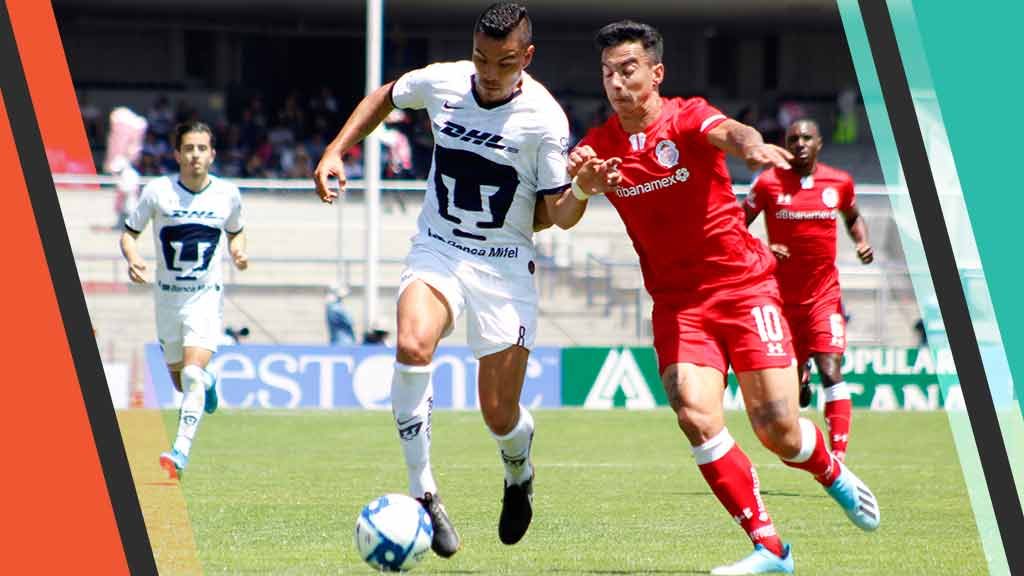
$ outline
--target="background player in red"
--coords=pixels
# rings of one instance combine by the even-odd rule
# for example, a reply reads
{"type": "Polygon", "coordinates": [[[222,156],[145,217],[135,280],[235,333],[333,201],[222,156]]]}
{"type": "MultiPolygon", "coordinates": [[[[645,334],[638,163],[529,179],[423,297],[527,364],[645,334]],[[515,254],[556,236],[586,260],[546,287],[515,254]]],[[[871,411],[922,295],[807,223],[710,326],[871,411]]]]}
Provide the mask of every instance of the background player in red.
{"type": "Polygon", "coordinates": [[[793,571],[793,556],[776,532],[760,494],[756,470],[724,426],[723,393],[729,364],[736,373],[750,421],[760,441],[788,465],[809,471],[861,529],[874,530],[879,524],[878,504],[868,487],[827,451],[821,431],[810,421],[799,417],[795,360],[773,271],[775,260],[767,248],[747,231],[725,163],[725,152],[743,159],[752,167],[773,166],[789,170],[790,152],[764,142],[757,130],[728,118],[702,99],[662,98],[658,89],[664,77],[662,36],[649,25],[624,20],[607,25],[598,32],[604,88],[615,114],[604,124],[590,130],[568,159],[573,194],[583,203],[592,195],[605,193],[619,213],[639,255],[645,285],[654,300],[653,333],[664,388],[701,471],[715,495],[755,543],[755,551],[738,562],[714,569],[713,574],[754,574],[793,571]]]}
{"type": "Polygon", "coordinates": [[[857,256],[865,265],[873,261],[873,252],[868,240],[867,227],[855,204],[854,185],[851,175],[817,161],[822,145],[819,128],[813,120],[803,119],[794,122],[786,129],[785,146],[793,155],[791,171],[774,167],[762,172],[755,180],[744,204],[747,226],[764,210],[770,248],[777,260],[776,276],[784,304],[784,314],[794,334],[794,346],[801,372],[800,404],[805,407],[810,404],[809,359],[813,357],[820,374],[825,396],[825,418],[828,425],[831,450],[838,459],[845,460],[852,415],[850,395],[840,371],[846,341],[836,257],[836,215],[841,213],[847,229],[856,246],[857,256]]]}

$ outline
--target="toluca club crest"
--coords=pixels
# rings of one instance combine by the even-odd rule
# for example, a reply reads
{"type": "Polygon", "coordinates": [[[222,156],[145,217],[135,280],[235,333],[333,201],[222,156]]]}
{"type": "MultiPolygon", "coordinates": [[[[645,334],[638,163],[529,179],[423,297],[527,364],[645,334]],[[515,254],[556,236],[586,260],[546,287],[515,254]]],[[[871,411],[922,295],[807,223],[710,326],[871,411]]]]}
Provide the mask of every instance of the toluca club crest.
{"type": "Polygon", "coordinates": [[[663,140],[658,142],[655,148],[655,152],[656,158],[659,164],[667,168],[672,168],[679,162],[679,152],[674,142],[670,140],[663,140]]]}
{"type": "Polygon", "coordinates": [[[826,207],[831,208],[835,208],[838,203],[838,193],[836,189],[832,187],[826,187],[822,192],[822,201],[826,207]]]}

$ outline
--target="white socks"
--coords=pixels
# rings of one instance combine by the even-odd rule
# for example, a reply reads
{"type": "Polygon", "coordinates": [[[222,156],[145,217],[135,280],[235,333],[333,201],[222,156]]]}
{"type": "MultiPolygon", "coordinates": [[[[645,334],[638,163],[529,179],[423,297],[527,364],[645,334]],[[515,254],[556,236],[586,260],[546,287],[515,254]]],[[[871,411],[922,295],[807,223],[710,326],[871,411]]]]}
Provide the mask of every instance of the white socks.
{"type": "Polygon", "coordinates": [[[801,448],[797,455],[790,458],[781,458],[785,461],[801,464],[807,462],[813,454],[816,447],[819,432],[814,423],[805,418],[799,418],[798,421],[801,433],[801,448]]]}
{"type": "Polygon", "coordinates": [[[515,427],[508,433],[502,436],[492,434],[497,441],[505,468],[505,480],[509,485],[520,484],[530,479],[533,473],[530,457],[530,452],[534,429],[534,421],[531,414],[524,406],[519,405],[519,419],[515,427]]]}
{"type": "Polygon", "coordinates": [[[697,465],[701,466],[718,460],[727,454],[736,444],[734,439],[726,428],[724,427],[719,433],[699,446],[692,446],[691,450],[694,456],[697,465]]]}
{"type": "Polygon", "coordinates": [[[210,377],[206,371],[196,365],[185,365],[180,374],[183,397],[179,413],[179,422],[177,434],[173,448],[187,457],[204,411],[205,395],[206,387],[210,377]]]}
{"type": "Polygon", "coordinates": [[[430,449],[432,394],[430,382],[431,370],[429,366],[413,366],[395,362],[395,367],[391,390],[392,409],[404,456],[407,465],[410,495],[415,498],[422,498],[426,492],[436,494],[437,488],[430,466],[430,449]]]}
{"type": "Polygon", "coordinates": [[[826,403],[841,400],[850,400],[851,398],[848,386],[843,380],[828,387],[823,387],[825,400],[826,403]]]}

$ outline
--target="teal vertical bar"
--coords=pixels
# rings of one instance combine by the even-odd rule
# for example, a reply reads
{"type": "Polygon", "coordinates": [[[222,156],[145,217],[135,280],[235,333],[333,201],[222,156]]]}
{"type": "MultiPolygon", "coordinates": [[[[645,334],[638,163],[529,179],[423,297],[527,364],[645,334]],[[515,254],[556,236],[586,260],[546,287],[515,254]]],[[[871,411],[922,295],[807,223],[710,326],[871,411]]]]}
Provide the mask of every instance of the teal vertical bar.
{"type": "Polygon", "coordinates": [[[1018,412],[1024,409],[1024,307],[1019,296],[1021,254],[1014,240],[1014,213],[1019,195],[1020,147],[1015,142],[1024,129],[1021,107],[1022,80],[1020,58],[1024,51],[1020,25],[1024,18],[1024,6],[1017,2],[972,1],[969,9],[951,9],[941,3],[901,0],[895,12],[907,33],[897,32],[899,42],[918,43],[921,59],[934,63],[926,79],[944,113],[943,126],[956,159],[956,167],[963,181],[957,192],[962,197],[977,243],[978,267],[990,297],[983,299],[982,308],[986,303],[1005,355],[1005,378],[1011,375],[1018,412]]]}
{"type": "MultiPolygon", "coordinates": [[[[1014,328],[1013,322],[998,323],[987,280],[989,273],[999,274],[1007,271],[1000,266],[984,268],[961,182],[947,132],[914,5],[910,0],[890,0],[889,6],[900,51],[903,56],[917,114],[924,133],[926,148],[956,259],[961,281],[978,342],[1012,473],[1018,492],[1018,499],[1024,500],[1024,421],[1020,413],[1024,397],[1020,388],[1024,381],[1013,380],[999,324],[1014,328]]],[[[982,85],[973,85],[967,101],[956,98],[953,104],[967,102],[972,104],[967,122],[976,122],[978,109],[975,105],[982,85]]],[[[1013,77],[1010,71],[997,66],[986,71],[991,79],[1013,77]]],[[[954,30],[969,46],[971,41],[962,34],[969,29],[957,16],[954,30]]],[[[979,6],[974,12],[985,12],[985,23],[997,20],[990,15],[998,12],[985,10],[979,6]]],[[[949,63],[939,58],[938,75],[950,71],[949,63]]],[[[993,61],[982,57],[971,62],[972,67],[993,61]]],[[[985,174],[992,174],[992,158],[987,156],[985,174]]],[[[996,242],[996,248],[1004,248],[1008,245],[1004,237],[996,242]]],[[[1005,203],[997,215],[1001,220],[1005,212],[1005,203]]],[[[965,45],[961,44],[957,51],[963,55],[965,45]]],[[[948,35],[941,44],[949,46],[948,35]]],[[[986,29],[984,33],[990,36],[994,31],[986,29]]],[[[958,159],[964,150],[958,149],[958,159]]],[[[962,79],[955,86],[962,86],[962,79]]]]}
{"type": "MultiPolygon", "coordinates": [[[[929,340],[929,348],[935,356],[949,355],[950,351],[915,216],[906,186],[886,108],[857,0],[837,0],[839,9],[887,188],[894,217],[906,257],[908,269],[929,340]]],[[[998,529],[967,413],[950,411],[950,425],[990,572],[994,574],[1009,574],[1005,553],[998,529]]],[[[940,376],[940,385],[944,394],[960,382],[956,374],[940,376]]],[[[904,63],[909,77],[911,68],[924,71],[923,78],[930,84],[927,67],[920,68],[920,61],[908,62],[905,58],[904,63]]],[[[918,93],[915,83],[910,82],[920,120],[922,107],[918,97],[928,98],[928,93],[918,93]]],[[[935,176],[935,160],[928,145],[930,162],[935,176]]],[[[914,77],[919,83],[924,81],[918,72],[914,77]]],[[[935,125],[921,121],[922,128],[935,125]]],[[[896,28],[898,42],[901,29],[896,28]]],[[[942,186],[935,178],[941,194],[942,186]]],[[[901,57],[904,49],[901,41],[901,57]]]]}
{"type": "MultiPolygon", "coordinates": [[[[955,169],[965,175],[962,183],[958,177],[951,191],[938,190],[950,199],[943,202],[962,208],[961,231],[950,230],[972,319],[976,329],[1019,498],[1024,501],[1024,407],[1024,334],[1021,329],[1024,316],[1019,294],[1019,265],[1022,260],[1013,240],[1011,220],[1020,159],[1016,146],[999,145],[1000,135],[1018,135],[1024,126],[1020,112],[1020,65],[1007,60],[1004,56],[1019,55],[1024,47],[1018,28],[1024,13],[1020,3],[1000,3],[997,7],[975,2],[971,10],[943,11],[932,3],[901,0],[890,4],[901,51],[912,51],[925,73],[913,80],[924,90],[931,90],[936,110],[942,104],[948,123],[939,118],[946,147],[956,153],[955,169]],[[942,63],[929,70],[927,62],[942,63]]],[[[942,159],[930,158],[933,166],[942,159]]],[[[952,153],[948,165],[954,166],[952,153]]]]}
{"type": "Polygon", "coordinates": [[[975,237],[933,81],[913,5],[910,0],[890,0],[889,7],[918,117],[924,133],[926,148],[956,259],[966,300],[976,335],[1012,471],[1018,491],[1018,498],[1024,498],[1024,445],[1021,441],[1022,420],[1020,402],[1024,402],[1024,395],[1016,391],[1006,355],[975,237]]]}

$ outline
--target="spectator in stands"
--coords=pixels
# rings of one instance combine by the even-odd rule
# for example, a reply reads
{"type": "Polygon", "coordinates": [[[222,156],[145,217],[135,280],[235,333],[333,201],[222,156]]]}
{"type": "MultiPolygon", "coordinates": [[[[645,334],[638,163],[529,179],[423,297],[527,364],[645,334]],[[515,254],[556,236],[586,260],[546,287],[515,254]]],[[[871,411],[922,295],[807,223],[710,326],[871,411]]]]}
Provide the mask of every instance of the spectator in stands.
{"type": "Polygon", "coordinates": [[[832,139],[834,143],[841,144],[852,144],[857,142],[858,136],[858,129],[857,106],[858,96],[856,90],[848,88],[841,91],[837,98],[837,111],[836,124],[832,139]]]}
{"type": "Polygon", "coordinates": [[[118,156],[111,161],[110,171],[117,179],[115,186],[115,208],[116,220],[112,228],[119,231],[123,230],[125,219],[135,208],[138,202],[138,195],[140,187],[140,176],[129,160],[122,156],[118,156]]]}
{"type": "Polygon", "coordinates": [[[345,307],[343,300],[349,292],[346,286],[334,286],[328,291],[326,309],[326,319],[330,344],[337,346],[352,345],[356,344],[354,329],[354,323],[350,314],[345,307]]]}
{"type": "Polygon", "coordinates": [[[284,172],[284,177],[289,178],[311,178],[313,174],[312,160],[304,145],[300,144],[296,144],[286,155],[282,154],[282,168],[284,172]]]}
{"type": "Polygon", "coordinates": [[[79,92],[79,106],[88,139],[92,142],[99,142],[103,141],[103,131],[104,117],[99,107],[92,103],[86,92],[79,92]]]}
{"type": "Polygon", "coordinates": [[[166,140],[174,124],[174,113],[170,105],[167,95],[161,95],[157,99],[146,115],[150,131],[159,139],[166,140]]]}
{"type": "Polygon", "coordinates": [[[389,331],[379,328],[375,328],[364,333],[363,338],[363,345],[374,345],[391,346],[388,340],[389,335],[389,331]]]}
{"type": "Polygon", "coordinates": [[[350,179],[361,179],[364,175],[362,157],[362,149],[361,145],[354,145],[343,157],[344,166],[346,177],[350,179]]]}
{"type": "Polygon", "coordinates": [[[379,130],[380,143],[385,147],[384,162],[382,177],[388,179],[404,179],[413,177],[412,168],[412,151],[409,139],[400,127],[408,121],[408,116],[403,110],[395,109],[388,114],[379,130]]]}
{"type": "Polygon", "coordinates": [[[145,176],[157,176],[162,174],[160,165],[156,157],[151,154],[143,152],[141,158],[139,172],[145,176]]]}

